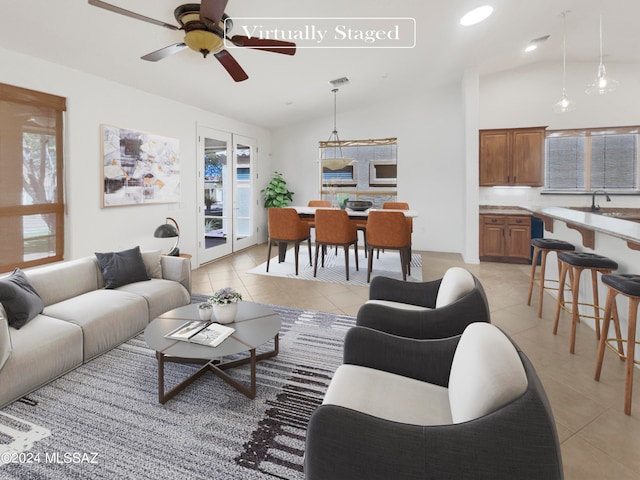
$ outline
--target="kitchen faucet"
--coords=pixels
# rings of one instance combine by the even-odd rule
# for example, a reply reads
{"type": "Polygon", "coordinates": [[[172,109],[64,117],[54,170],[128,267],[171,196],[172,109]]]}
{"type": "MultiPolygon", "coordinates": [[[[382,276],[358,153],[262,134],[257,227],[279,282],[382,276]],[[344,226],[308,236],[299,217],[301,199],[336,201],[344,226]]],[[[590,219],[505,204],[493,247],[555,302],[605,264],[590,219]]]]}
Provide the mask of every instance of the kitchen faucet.
{"type": "Polygon", "coordinates": [[[591,211],[594,212],[598,211],[600,208],[600,206],[596,206],[595,203],[595,198],[596,194],[601,193],[605,195],[607,203],[608,202],[612,201],[611,200],[609,196],[605,190],[596,190],[592,192],[592,198],[591,211]]]}

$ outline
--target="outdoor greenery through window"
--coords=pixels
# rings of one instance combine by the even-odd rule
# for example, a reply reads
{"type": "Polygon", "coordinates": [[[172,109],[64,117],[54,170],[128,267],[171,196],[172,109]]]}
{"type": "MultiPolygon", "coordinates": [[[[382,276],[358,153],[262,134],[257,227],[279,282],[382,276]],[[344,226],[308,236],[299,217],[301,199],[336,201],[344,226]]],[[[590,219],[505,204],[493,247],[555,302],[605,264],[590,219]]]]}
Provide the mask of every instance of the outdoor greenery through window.
{"type": "Polygon", "coordinates": [[[0,240],[2,247],[0,258],[0,272],[10,271],[17,267],[27,267],[63,259],[64,243],[64,221],[62,145],[63,115],[67,101],[63,98],[0,83],[0,173],[0,240]]]}
{"type": "Polygon", "coordinates": [[[639,191],[638,170],[639,158],[638,139],[640,132],[640,127],[614,128],[553,131],[548,131],[546,139],[546,171],[545,189],[557,191],[592,191],[600,189],[611,191],[634,192],[639,191]]]}

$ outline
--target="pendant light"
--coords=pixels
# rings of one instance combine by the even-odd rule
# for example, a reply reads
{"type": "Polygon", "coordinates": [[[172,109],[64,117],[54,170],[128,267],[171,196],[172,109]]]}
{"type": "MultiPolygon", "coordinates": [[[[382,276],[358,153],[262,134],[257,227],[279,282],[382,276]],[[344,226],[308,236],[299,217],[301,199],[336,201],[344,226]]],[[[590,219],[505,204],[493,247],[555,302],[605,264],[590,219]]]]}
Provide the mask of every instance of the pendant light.
{"type": "Polygon", "coordinates": [[[331,170],[340,170],[356,160],[352,158],[345,158],[342,152],[342,146],[338,135],[336,123],[337,111],[337,97],[338,87],[331,90],[334,94],[334,128],[327,142],[327,143],[331,143],[334,149],[334,156],[330,158],[323,158],[321,162],[323,167],[325,167],[331,170]]]}
{"type": "Polygon", "coordinates": [[[603,63],[602,18],[602,14],[600,14],[599,21],[599,64],[596,77],[593,83],[588,86],[585,93],[592,95],[601,95],[609,93],[615,90],[618,86],[619,82],[607,76],[604,64],[603,63]]]}
{"type": "Polygon", "coordinates": [[[566,93],[566,16],[570,11],[566,11],[561,13],[563,20],[563,70],[562,93],[561,99],[556,103],[554,104],[553,108],[554,112],[559,113],[563,113],[573,111],[576,107],[575,102],[569,99],[566,93]]]}

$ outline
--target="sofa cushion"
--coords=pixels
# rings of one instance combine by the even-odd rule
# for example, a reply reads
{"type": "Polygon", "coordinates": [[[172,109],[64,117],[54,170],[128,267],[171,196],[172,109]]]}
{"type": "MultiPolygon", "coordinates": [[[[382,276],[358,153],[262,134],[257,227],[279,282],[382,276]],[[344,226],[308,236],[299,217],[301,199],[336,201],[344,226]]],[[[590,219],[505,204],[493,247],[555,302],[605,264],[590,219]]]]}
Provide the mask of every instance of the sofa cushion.
{"type": "Polygon", "coordinates": [[[141,253],[146,269],[148,276],[153,279],[154,278],[159,279],[163,278],[163,275],[161,261],[161,250],[156,250],[152,251],[142,251],[141,253]]]}
{"type": "Polygon", "coordinates": [[[105,288],[112,289],[131,283],[150,279],[138,245],[131,249],[118,252],[99,253],[95,253],[96,257],[104,278],[105,284],[105,288]]]}
{"type": "Polygon", "coordinates": [[[10,327],[13,351],[0,372],[0,407],[19,398],[44,385],[82,364],[83,357],[82,332],[78,326],[67,322],[40,314],[19,330],[10,327]]]}
{"type": "Polygon", "coordinates": [[[336,370],[325,395],[323,403],[341,406],[380,418],[397,422],[419,425],[443,425],[452,423],[447,388],[398,375],[357,365],[343,364],[336,370]]]}
{"type": "Polygon", "coordinates": [[[12,351],[12,347],[10,334],[8,322],[3,308],[0,303],[0,372],[8,359],[12,351]]]}
{"type": "Polygon", "coordinates": [[[19,329],[32,319],[43,311],[44,303],[36,290],[24,273],[20,269],[16,268],[12,274],[6,277],[0,279],[0,300],[6,313],[9,325],[17,329],[19,329]]]}
{"type": "Polygon", "coordinates": [[[183,285],[175,281],[160,279],[152,279],[148,281],[132,283],[119,287],[117,291],[124,291],[138,295],[145,298],[148,304],[149,312],[149,319],[151,320],[172,309],[186,305],[190,303],[190,294],[183,285]]]}
{"type": "Polygon", "coordinates": [[[441,308],[453,303],[469,293],[475,288],[475,282],[473,277],[470,272],[463,268],[459,267],[451,267],[445,272],[438,290],[436,301],[435,308],[441,308]]]}
{"type": "Polygon", "coordinates": [[[451,368],[448,387],[452,418],[454,423],[460,423],[478,418],[490,413],[507,404],[524,394],[528,386],[526,374],[522,361],[513,344],[502,331],[492,324],[481,322],[469,324],[464,331],[455,352],[451,368]]]}
{"type": "Polygon", "coordinates": [[[83,335],[83,354],[86,361],[115,347],[132,337],[144,329],[149,321],[147,301],[141,296],[122,291],[109,289],[100,289],[45,307],[44,314],[73,323],[81,327],[83,335]]]}
{"type": "Polygon", "coordinates": [[[44,301],[45,306],[65,300],[98,288],[99,269],[95,256],[61,262],[26,270],[25,273],[44,301]]]}

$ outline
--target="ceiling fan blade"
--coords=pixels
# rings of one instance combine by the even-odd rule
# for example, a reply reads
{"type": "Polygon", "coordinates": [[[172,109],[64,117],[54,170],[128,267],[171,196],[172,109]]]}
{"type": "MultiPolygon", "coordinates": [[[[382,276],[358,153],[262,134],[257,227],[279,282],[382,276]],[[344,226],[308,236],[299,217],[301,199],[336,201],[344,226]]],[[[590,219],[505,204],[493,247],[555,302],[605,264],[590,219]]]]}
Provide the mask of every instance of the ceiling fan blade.
{"type": "Polygon", "coordinates": [[[99,0],[88,0],[88,4],[116,13],[160,26],[173,30],[179,30],[179,28],[174,25],[163,22],[122,8],[99,0]]]}
{"type": "Polygon", "coordinates": [[[161,60],[182,50],[188,47],[185,43],[178,43],[163,48],[156,51],[150,53],[141,57],[141,59],[154,62],[161,60]]]}
{"type": "Polygon", "coordinates": [[[255,37],[248,37],[240,35],[235,35],[229,40],[237,46],[264,50],[275,53],[290,55],[294,55],[296,51],[296,45],[295,43],[271,39],[263,39],[255,37]]]}
{"type": "Polygon", "coordinates": [[[248,75],[246,73],[231,54],[227,50],[223,50],[215,54],[215,56],[235,81],[238,82],[248,79],[248,75]]]}
{"type": "Polygon", "coordinates": [[[202,0],[200,7],[200,16],[202,20],[203,16],[205,18],[212,21],[216,24],[220,22],[223,16],[228,0],[202,0]]]}

